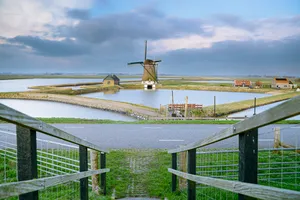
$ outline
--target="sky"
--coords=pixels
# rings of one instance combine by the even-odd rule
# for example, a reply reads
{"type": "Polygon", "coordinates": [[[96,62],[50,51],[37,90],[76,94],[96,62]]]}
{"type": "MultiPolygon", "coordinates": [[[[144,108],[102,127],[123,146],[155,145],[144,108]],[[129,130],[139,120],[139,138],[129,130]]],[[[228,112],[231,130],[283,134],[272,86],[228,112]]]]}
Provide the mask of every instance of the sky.
{"type": "Polygon", "coordinates": [[[148,59],[163,59],[158,68],[160,74],[191,75],[274,75],[278,76],[291,75],[300,76],[300,0],[213,0],[207,1],[195,0],[86,0],[0,0],[0,73],[119,73],[143,73],[142,66],[127,66],[127,62],[142,61],[144,57],[144,41],[148,39],[148,59]]]}

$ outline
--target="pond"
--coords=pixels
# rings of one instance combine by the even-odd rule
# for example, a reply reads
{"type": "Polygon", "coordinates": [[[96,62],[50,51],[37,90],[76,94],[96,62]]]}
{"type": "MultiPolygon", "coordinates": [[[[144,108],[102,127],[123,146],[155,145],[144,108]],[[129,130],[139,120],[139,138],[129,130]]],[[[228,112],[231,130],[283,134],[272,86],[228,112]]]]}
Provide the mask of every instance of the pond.
{"type": "MultiPolygon", "coordinates": [[[[81,96],[111,100],[127,102],[144,105],[152,107],[159,108],[160,104],[163,105],[170,104],[172,100],[171,96],[171,90],[165,89],[160,89],[156,90],[121,90],[114,94],[106,94],[102,92],[93,93],[81,95],[81,96]]],[[[257,98],[268,96],[270,96],[269,94],[247,93],[227,92],[207,91],[185,90],[174,90],[174,103],[185,103],[185,98],[187,95],[189,100],[188,103],[203,104],[203,106],[213,105],[214,96],[216,96],[217,104],[231,103],[232,102],[257,98]]]]}
{"type": "MultiPolygon", "coordinates": [[[[65,78],[55,78],[49,79],[45,78],[37,78],[33,79],[24,79],[4,80],[0,80],[0,92],[18,92],[31,90],[27,87],[35,86],[50,85],[78,83],[98,82],[102,82],[103,80],[102,78],[96,79],[85,79],[65,78]]],[[[134,77],[132,78],[127,78],[120,77],[120,81],[141,81],[141,78],[134,77]]],[[[168,79],[173,78],[171,77],[169,78],[161,78],[164,79],[168,79]]]]}
{"type": "Polygon", "coordinates": [[[33,86],[50,85],[62,84],[77,83],[96,82],[102,82],[102,79],[42,79],[36,78],[38,79],[25,79],[5,80],[0,80],[0,92],[14,92],[25,91],[30,90],[27,88],[33,86]]]}
{"type": "MultiPolygon", "coordinates": [[[[229,115],[229,117],[245,117],[245,116],[249,117],[253,116],[254,112],[254,108],[250,108],[252,109],[247,109],[247,110],[236,113],[229,115]]],[[[282,102],[278,102],[263,106],[257,107],[256,110],[256,114],[258,114],[281,104],[286,101],[280,101],[282,102]]],[[[300,120],[300,115],[290,118],[292,120],[300,120]]]]}
{"type": "Polygon", "coordinates": [[[67,104],[55,102],[42,101],[32,100],[20,100],[4,99],[0,99],[0,103],[10,107],[28,115],[34,117],[40,117],[49,118],[53,117],[74,118],[97,119],[106,119],[118,121],[135,121],[135,119],[125,115],[117,113],[96,109],[85,107],[67,104]]]}
{"type": "Polygon", "coordinates": [[[200,80],[198,81],[189,81],[187,82],[192,82],[207,83],[228,83],[232,84],[235,82],[228,80],[200,80]]]}

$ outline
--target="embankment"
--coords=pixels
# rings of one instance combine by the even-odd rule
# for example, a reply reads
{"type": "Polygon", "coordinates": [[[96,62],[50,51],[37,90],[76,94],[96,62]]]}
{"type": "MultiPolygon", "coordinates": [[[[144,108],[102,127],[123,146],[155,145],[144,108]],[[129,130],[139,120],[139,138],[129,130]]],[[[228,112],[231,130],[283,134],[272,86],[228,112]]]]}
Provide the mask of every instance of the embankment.
{"type": "Polygon", "coordinates": [[[18,99],[39,100],[59,102],[77,105],[109,111],[116,112],[130,116],[140,119],[147,119],[150,117],[160,116],[156,109],[140,105],[126,103],[100,99],[77,96],[64,95],[54,94],[32,93],[26,92],[21,93],[0,93],[0,99],[18,99]]]}
{"type": "MultiPolygon", "coordinates": [[[[217,105],[216,108],[216,112],[217,116],[223,116],[231,114],[249,109],[254,107],[254,101],[252,100],[245,100],[243,101],[236,102],[230,103],[217,105]]],[[[255,105],[260,106],[267,105],[273,103],[278,102],[292,98],[296,96],[300,95],[300,92],[289,92],[291,93],[279,94],[275,95],[261,98],[258,98],[255,105]]],[[[207,116],[213,116],[213,106],[203,107],[203,114],[207,116]]]]}

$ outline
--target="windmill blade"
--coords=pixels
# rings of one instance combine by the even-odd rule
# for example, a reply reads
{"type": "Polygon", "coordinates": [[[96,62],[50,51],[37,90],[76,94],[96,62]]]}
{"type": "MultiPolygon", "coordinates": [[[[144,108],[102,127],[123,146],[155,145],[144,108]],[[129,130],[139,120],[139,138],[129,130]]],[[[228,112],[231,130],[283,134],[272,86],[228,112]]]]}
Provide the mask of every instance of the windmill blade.
{"type": "Polygon", "coordinates": [[[139,64],[143,65],[144,62],[140,61],[141,62],[131,62],[126,65],[134,65],[139,64]]]}
{"type": "Polygon", "coordinates": [[[157,63],[158,62],[162,62],[162,60],[154,60],[153,62],[157,63]]]}
{"type": "Polygon", "coordinates": [[[147,58],[147,40],[145,40],[145,46],[144,59],[145,61],[147,58]]]}

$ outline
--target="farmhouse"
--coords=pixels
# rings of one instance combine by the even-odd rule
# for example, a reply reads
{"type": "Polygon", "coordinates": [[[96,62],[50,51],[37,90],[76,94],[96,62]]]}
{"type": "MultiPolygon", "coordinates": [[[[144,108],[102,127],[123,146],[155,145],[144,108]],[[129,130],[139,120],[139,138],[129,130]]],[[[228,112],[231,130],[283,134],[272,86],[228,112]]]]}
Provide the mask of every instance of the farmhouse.
{"type": "Polygon", "coordinates": [[[110,86],[119,85],[120,81],[120,80],[116,75],[112,74],[107,76],[103,79],[103,85],[108,86],[110,86]]]}
{"type": "Polygon", "coordinates": [[[286,78],[277,78],[275,77],[272,82],[272,88],[278,88],[287,89],[291,88],[290,83],[290,81],[286,78]]]}
{"type": "Polygon", "coordinates": [[[234,87],[250,87],[251,85],[251,81],[249,80],[234,80],[234,87]]]}

